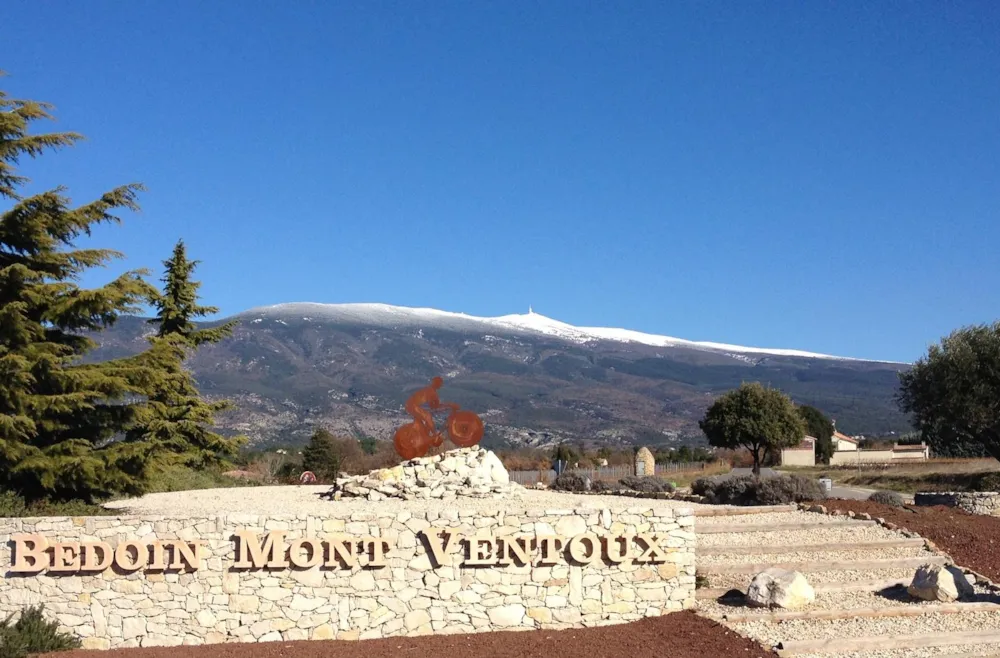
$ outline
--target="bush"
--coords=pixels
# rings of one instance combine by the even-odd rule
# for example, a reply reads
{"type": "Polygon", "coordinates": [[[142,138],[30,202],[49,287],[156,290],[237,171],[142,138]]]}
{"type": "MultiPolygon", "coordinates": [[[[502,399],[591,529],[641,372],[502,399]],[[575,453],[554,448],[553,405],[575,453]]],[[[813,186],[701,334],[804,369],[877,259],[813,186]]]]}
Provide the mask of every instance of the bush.
{"type": "Polygon", "coordinates": [[[594,480],[591,484],[591,491],[596,492],[605,492],[612,491],[616,488],[602,480],[594,480]]]}
{"type": "Polygon", "coordinates": [[[636,476],[627,476],[619,480],[619,485],[623,488],[634,491],[646,493],[672,493],[675,489],[672,484],[653,476],[646,476],[642,477],[636,476]]]}
{"type": "Polygon", "coordinates": [[[758,479],[751,476],[740,476],[721,479],[717,478],[702,478],[692,483],[692,492],[705,497],[707,502],[714,504],[743,505],[770,505],[819,500],[827,496],[817,481],[798,475],[783,475],[758,479]]]}
{"type": "Polygon", "coordinates": [[[83,501],[52,501],[42,500],[29,503],[13,492],[0,492],[0,518],[13,518],[59,516],[101,516],[114,514],[114,510],[109,510],[99,505],[90,504],[83,501]]]}
{"type": "Polygon", "coordinates": [[[72,635],[57,632],[58,623],[44,619],[43,610],[44,606],[32,606],[22,611],[18,620],[12,623],[13,615],[0,622],[0,658],[24,658],[29,655],[80,648],[80,641],[72,635]]]}
{"type": "Polygon", "coordinates": [[[877,503],[893,507],[903,507],[903,499],[897,492],[891,491],[876,491],[867,498],[869,502],[877,503]]]}
{"type": "Polygon", "coordinates": [[[826,498],[826,494],[818,481],[801,475],[790,475],[764,478],[757,483],[755,497],[757,504],[766,505],[772,505],[814,501],[826,498]]]}
{"type": "Polygon", "coordinates": [[[587,490],[586,481],[587,479],[582,475],[578,473],[567,471],[558,475],[550,488],[560,491],[582,492],[587,490]]]}
{"type": "Polygon", "coordinates": [[[703,477],[697,479],[692,482],[691,487],[692,494],[702,496],[706,496],[711,493],[714,488],[716,482],[715,478],[707,477],[703,477]]]}
{"type": "Polygon", "coordinates": [[[1000,492],[1000,473],[995,472],[991,472],[982,475],[975,487],[975,491],[986,492],[1000,492]]]}

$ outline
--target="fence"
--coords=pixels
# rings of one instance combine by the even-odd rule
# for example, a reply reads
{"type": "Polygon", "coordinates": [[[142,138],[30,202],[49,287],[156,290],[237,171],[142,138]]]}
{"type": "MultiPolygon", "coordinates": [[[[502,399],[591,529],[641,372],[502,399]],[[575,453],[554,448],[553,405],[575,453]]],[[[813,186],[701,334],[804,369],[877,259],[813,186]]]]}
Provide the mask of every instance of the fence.
{"type": "MultiPolygon", "coordinates": [[[[613,466],[590,468],[571,468],[566,469],[592,479],[590,480],[616,481],[624,477],[634,475],[634,467],[630,465],[613,466]]],[[[554,469],[540,469],[538,470],[525,470],[509,471],[510,480],[524,486],[530,486],[540,482],[550,485],[557,475],[554,469]]],[[[665,477],[674,472],[704,470],[707,462],[679,462],[679,463],[655,464],[655,475],[665,477]]]]}

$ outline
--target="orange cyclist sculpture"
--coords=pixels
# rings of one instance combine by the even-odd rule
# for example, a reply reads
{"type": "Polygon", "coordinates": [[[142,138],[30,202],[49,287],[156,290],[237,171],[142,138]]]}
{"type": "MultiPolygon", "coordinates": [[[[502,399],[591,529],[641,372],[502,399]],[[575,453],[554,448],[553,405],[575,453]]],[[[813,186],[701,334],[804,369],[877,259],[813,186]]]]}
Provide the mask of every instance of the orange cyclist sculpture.
{"type": "Polygon", "coordinates": [[[445,408],[452,410],[445,422],[445,431],[452,442],[459,447],[470,447],[477,444],[482,439],[484,428],[482,421],[474,412],[461,410],[458,404],[441,402],[437,392],[443,385],[442,377],[434,377],[430,386],[419,389],[406,401],[405,410],[415,420],[400,427],[394,435],[394,444],[396,452],[403,458],[408,460],[424,456],[431,447],[441,446],[445,433],[436,430],[432,412],[445,408]]]}

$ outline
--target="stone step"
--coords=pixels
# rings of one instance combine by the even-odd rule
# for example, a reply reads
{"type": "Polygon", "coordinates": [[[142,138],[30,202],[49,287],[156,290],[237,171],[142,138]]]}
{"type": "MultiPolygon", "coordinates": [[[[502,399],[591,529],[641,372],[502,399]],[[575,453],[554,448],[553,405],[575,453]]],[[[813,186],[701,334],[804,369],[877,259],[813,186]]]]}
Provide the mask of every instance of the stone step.
{"type": "Polygon", "coordinates": [[[959,614],[973,612],[993,612],[1000,611],[1000,604],[993,602],[970,602],[968,603],[936,604],[871,608],[854,608],[840,609],[763,612],[749,613],[743,612],[719,614],[705,614],[711,619],[733,623],[759,622],[776,623],[793,620],[826,620],[856,618],[910,617],[931,614],[959,614]]]}
{"type": "Polygon", "coordinates": [[[710,506],[695,508],[694,513],[695,517],[737,516],[754,514],[797,511],[798,507],[794,504],[786,505],[760,506],[753,507],[739,506],[710,506]]]}
{"type": "Polygon", "coordinates": [[[842,521],[832,521],[816,523],[808,522],[799,523],[741,524],[706,524],[700,525],[695,521],[694,529],[697,534],[736,534],[758,532],[774,532],[797,531],[834,527],[839,528],[872,526],[877,525],[876,521],[869,520],[846,519],[842,521]]]}
{"type": "Polygon", "coordinates": [[[804,573],[812,573],[830,571],[852,571],[890,569],[917,568],[925,564],[942,565],[950,562],[946,556],[929,555],[925,557],[887,559],[883,560],[820,562],[757,563],[753,564],[721,564],[702,567],[697,568],[697,575],[728,574],[756,574],[770,568],[777,568],[804,573]]]}
{"type": "MultiPolygon", "coordinates": [[[[812,585],[816,594],[825,593],[848,592],[875,592],[901,585],[905,586],[910,584],[912,578],[902,578],[898,579],[886,579],[871,581],[858,581],[842,583],[820,583],[812,585]]],[[[696,590],[695,599],[706,600],[717,599],[731,590],[726,588],[701,588],[696,590]]],[[[741,590],[745,595],[745,588],[741,590]]]]}
{"type": "MultiPolygon", "coordinates": [[[[740,551],[746,554],[770,554],[812,552],[833,552],[860,551],[899,548],[922,548],[926,544],[922,538],[900,538],[900,539],[847,543],[834,546],[827,544],[807,544],[764,546],[739,547],[740,551]]],[[[732,553],[735,549],[729,546],[708,546],[696,548],[696,554],[700,556],[721,555],[732,553]]]]}
{"type": "Polygon", "coordinates": [[[1000,643],[1000,630],[996,629],[974,631],[969,630],[944,633],[926,633],[899,635],[882,635],[862,637],[830,638],[810,640],[781,641],[776,648],[780,657],[797,656],[804,654],[830,654],[854,652],[866,652],[880,650],[917,649],[968,645],[1000,643]]]}

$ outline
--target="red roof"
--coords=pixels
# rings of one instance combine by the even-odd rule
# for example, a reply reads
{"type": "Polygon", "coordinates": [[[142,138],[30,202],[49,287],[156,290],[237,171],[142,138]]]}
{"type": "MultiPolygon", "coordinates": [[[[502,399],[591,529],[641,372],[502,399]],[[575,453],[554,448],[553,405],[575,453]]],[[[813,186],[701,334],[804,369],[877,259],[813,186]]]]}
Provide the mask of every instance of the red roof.
{"type": "Polygon", "coordinates": [[[833,432],[833,438],[852,443],[857,444],[860,442],[856,439],[855,439],[837,431],[833,432]]]}

